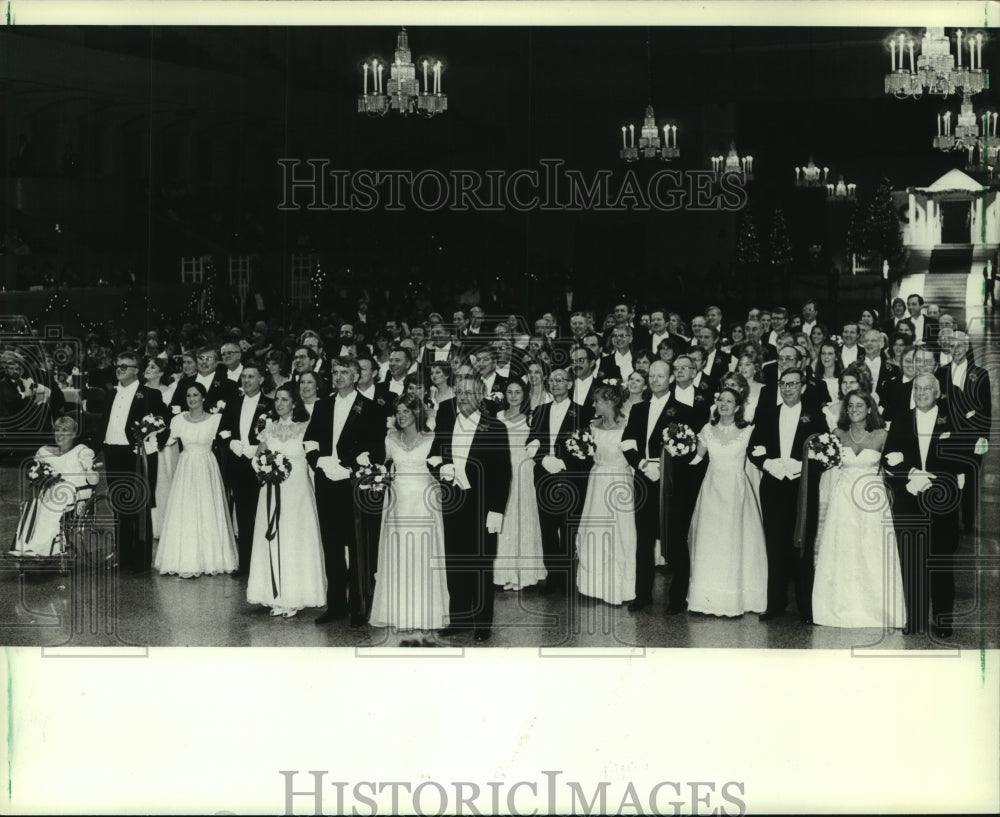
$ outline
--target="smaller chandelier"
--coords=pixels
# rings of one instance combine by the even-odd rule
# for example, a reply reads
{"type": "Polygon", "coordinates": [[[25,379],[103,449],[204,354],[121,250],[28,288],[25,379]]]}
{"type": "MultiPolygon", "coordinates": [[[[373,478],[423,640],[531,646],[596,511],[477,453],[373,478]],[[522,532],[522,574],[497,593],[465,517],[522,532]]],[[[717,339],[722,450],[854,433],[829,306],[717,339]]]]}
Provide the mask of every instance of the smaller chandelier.
{"type": "Polygon", "coordinates": [[[986,110],[981,116],[977,117],[974,111],[970,94],[965,93],[954,128],[952,124],[952,111],[947,111],[943,114],[938,114],[937,123],[938,132],[933,141],[933,146],[943,151],[963,150],[968,153],[967,170],[981,170],[986,166],[996,166],[1000,149],[1000,138],[997,134],[998,113],[986,110]],[[976,161],[977,149],[980,155],[976,161]]]}
{"type": "Polygon", "coordinates": [[[840,175],[836,184],[826,184],[827,200],[835,202],[856,200],[856,184],[852,183],[845,183],[843,176],[840,175]]]}
{"type": "Polygon", "coordinates": [[[631,124],[621,128],[623,145],[619,152],[620,158],[629,162],[641,159],[656,159],[667,161],[677,158],[680,154],[677,142],[677,125],[663,125],[664,141],[661,143],[652,105],[647,105],[638,147],[635,143],[635,126],[631,124]]]}
{"type": "Polygon", "coordinates": [[[740,175],[744,181],[753,181],[753,156],[740,157],[737,152],[734,141],[732,141],[727,156],[715,156],[711,157],[713,172],[719,175],[734,173],[740,175]]]}
{"type": "Polygon", "coordinates": [[[447,96],[441,92],[441,78],[443,64],[439,59],[426,58],[421,60],[423,92],[416,76],[416,65],[412,62],[406,29],[404,27],[398,35],[394,61],[390,67],[390,76],[386,82],[383,76],[385,65],[376,57],[362,63],[363,79],[363,93],[358,99],[358,112],[376,116],[384,116],[392,109],[404,115],[414,114],[431,117],[448,110],[447,96]],[[371,73],[371,92],[369,92],[369,73],[371,73]]]}
{"type": "Polygon", "coordinates": [[[956,93],[976,94],[988,87],[988,71],[982,68],[982,46],[984,38],[981,32],[967,34],[968,65],[962,66],[963,34],[961,29],[956,30],[957,57],[951,53],[951,41],[942,27],[928,27],[923,34],[919,57],[915,59],[916,40],[906,32],[900,32],[888,40],[892,70],[885,75],[884,92],[900,99],[921,97],[925,89],[932,95],[947,96],[956,93]]]}
{"type": "Polygon", "coordinates": [[[807,165],[795,168],[796,176],[796,187],[816,188],[821,187],[826,184],[829,171],[828,167],[819,168],[815,164],[811,156],[807,165]]]}

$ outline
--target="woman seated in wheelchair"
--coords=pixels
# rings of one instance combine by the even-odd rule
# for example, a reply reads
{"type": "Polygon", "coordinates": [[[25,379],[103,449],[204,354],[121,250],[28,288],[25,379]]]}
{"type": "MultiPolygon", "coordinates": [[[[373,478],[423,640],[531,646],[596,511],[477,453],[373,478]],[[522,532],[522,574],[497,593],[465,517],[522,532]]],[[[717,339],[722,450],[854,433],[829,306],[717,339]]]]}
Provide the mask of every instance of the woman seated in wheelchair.
{"type": "Polygon", "coordinates": [[[11,554],[44,557],[62,555],[65,545],[62,529],[62,520],[65,513],[83,516],[92,497],[92,487],[98,483],[98,476],[94,469],[94,451],[86,445],[75,443],[78,432],[77,422],[70,416],[62,416],[53,422],[55,446],[41,446],[28,470],[28,478],[33,497],[24,503],[11,554]]]}

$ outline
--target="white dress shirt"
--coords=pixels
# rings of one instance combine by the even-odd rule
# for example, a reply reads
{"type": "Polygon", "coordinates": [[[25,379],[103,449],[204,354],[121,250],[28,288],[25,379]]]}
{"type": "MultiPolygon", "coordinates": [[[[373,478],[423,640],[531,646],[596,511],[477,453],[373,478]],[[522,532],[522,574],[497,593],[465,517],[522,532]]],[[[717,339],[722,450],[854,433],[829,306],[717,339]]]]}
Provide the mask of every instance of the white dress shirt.
{"type": "Polygon", "coordinates": [[[710,373],[715,361],[717,354],[717,350],[713,349],[711,353],[707,357],[704,364],[703,371],[706,375],[710,373]]]}
{"type": "Polygon", "coordinates": [[[403,394],[404,390],[404,378],[396,379],[391,378],[387,381],[389,390],[392,394],[399,395],[403,394]]]}
{"type": "Polygon", "coordinates": [[[797,426],[801,416],[802,406],[801,401],[792,407],[784,403],[779,410],[779,426],[780,458],[791,458],[793,453],[793,446],[797,426]]]}
{"type": "Polygon", "coordinates": [[[801,329],[802,332],[808,336],[809,336],[812,330],[816,325],[817,321],[813,321],[803,322],[801,329]]]}
{"type": "Polygon", "coordinates": [[[433,361],[446,361],[450,358],[452,345],[450,341],[443,347],[433,347],[433,361]]]}
{"type": "Polygon", "coordinates": [[[510,365],[509,363],[503,366],[497,366],[495,370],[495,374],[505,379],[510,379],[510,365]]]}
{"type": "Polygon", "coordinates": [[[105,443],[111,445],[130,445],[126,432],[126,426],[130,408],[139,388],[139,381],[137,380],[127,386],[118,385],[109,418],[105,439],[105,443]]]}
{"type": "Polygon", "coordinates": [[[588,393],[594,378],[593,373],[584,378],[580,378],[575,381],[573,393],[573,402],[579,405],[584,405],[588,393]]]}
{"type": "Polygon", "coordinates": [[[333,411],[333,451],[336,452],[336,447],[351,409],[355,402],[357,394],[357,390],[353,390],[345,397],[338,394],[334,400],[333,411]]]}
{"type": "Polygon", "coordinates": [[[685,388],[675,386],[674,395],[674,399],[679,403],[692,407],[694,406],[695,389],[693,384],[685,388]]]}
{"type": "Polygon", "coordinates": [[[625,382],[634,370],[632,355],[631,351],[624,354],[614,352],[614,360],[620,371],[623,383],[625,382]]]}
{"type": "Polygon", "coordinates": [[[469,490],[471,486],[466,471],[466,467],[475,432],[482,415],[478,411],[467,417],[459,411],[454,425],[452,437],[452,459],[456,472],[456,484],[463,490],[469,490]]]}
{"type": "Polygon", "coordinates": [[[242,363],[235,369],[227,369],[227,378],[232,381],[239,383],[240,382],[243,369],[242,363]]]}
{"type": "Polygon", "coordinates": [[[654,354],[658,353],[659,344],[670,336],[669,329],[660,334],[652,334],[651,350],[654,354]]]}
{"type": "Polygon", "coordinates": [[[489,376],[482,378],[484,385],[484,394],[487,396],[493,392],[493,384],[495,383],[498,371],[495,369],[489,376]]]}
{"type": "Polygon", "coordinates": [[[358,393],[367,398],[371,400],[375,400],[375,386],[374,382],[366,389],[357,388],[358,393]]]}
{"type": "Polygon", "coordinates": [[[924,339],[924,331],[925,317],[921,314],[919,317],[910,319],[914,326],[914,340],[919,341],[924,339]]]}
{"type": "Polygon", "coordinates": [[[951,373],[953,386],[960,391],[964,389],[968,367],[967,360],[963,359],[961,362],[953,363],[951,373]]]}
{"type": "Polygon", "coordinates": [[[938,409],[936,405],[926,412],[917,410],[916,415],[916,425],[921,462],[921,470],[926,470],[926,466],[929,447],[938,415],[938,409]]]}
{"type": "Polygon", "coordinates": [[[561,428],[571,403],[571,399],[565,399],[561,401],[553,401],[550,408],[549,419],[550,449],[549,454],[554,457],[556,439],[561,428]]]}
{"type": "Polygon", "coordinates": [[[669,391],[663,395],[659,397],[652,396],[649,401],[649,410],[645,435],[644,442],[643,458],[648,458],[649,454],[649,441],[652,435],[654,428],[660,417],[665,406],[669,399],[669,391]]]}
{"type": "Polygon", "coordinates": [[[844,367],[857,362],[859,348],[857,344],[852,347],[844,346],[841,348],[840,353],[841,361],[844,367]]]}
{"type": "Polygon", "coordinates": [[[255,411],[259,403],[260,397],[260,390],[253,397],[245,396],[242,403],[239,425],[239,430],[240,440],[249,441],[249,438],[255,411]]]}
{"type": "Polygon", "coordinates": [[[882,360],[880,356],[873,359],[866,358],[865,363],[870,372],[872,379],[872,385],[873,391],[877,391],[879,378],[882,366],[882,360]]]}
{"type": "Polygon", "coordinates": [[[200,384],[205,388],[206,392],[208,392],[213,382],[215,374],[214,373],[207,375],[202,375],[200,374],[196,375],[196,382],[200,384]]]}

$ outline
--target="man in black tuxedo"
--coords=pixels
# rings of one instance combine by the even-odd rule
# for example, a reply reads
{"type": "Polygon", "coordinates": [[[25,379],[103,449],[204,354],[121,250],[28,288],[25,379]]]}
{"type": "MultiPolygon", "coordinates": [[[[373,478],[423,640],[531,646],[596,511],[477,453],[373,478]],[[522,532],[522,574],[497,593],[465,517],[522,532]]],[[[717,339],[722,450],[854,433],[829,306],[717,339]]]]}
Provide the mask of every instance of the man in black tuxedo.
{"type": "Polygon", "coordinates": [[[593,408],[592,393],[595,385],[599,378],[597,368],[598,360],[591,349],[587,347],[577,347],[571,351],[571,366],[574,377],[571,396],[572,401],[586,413],[588,423],[592,415],[593,408]]]}
{"type": "Polygon", "coordinates": [[[911,294],[907,299],[906,305],[909,312],[909,317],[914,327],[914,338],[929,346],[936,345],[939,324],[936,319],[923,314],[924,298],[917,294],[911,294]]]}
{"type": "Polygon", "coordinates": [[[319,359],[315,350],[307,346],[303,345],[296,348],[293,353],[291,368],[291,377],[294,382],[298,383],[299,379],[303,373],[313,371],[319,359]]]}
{"type": "Polygon", "coordinates": [[[505,392],[508,380],[497,371],[497,362],[496,351],[490,346],[484,346],[477,349],[472,358],[472,363],[475,368],[482,391],[483,397],[481,410],[494,417],[502,406],[502,396],[505,392]],[[501,396],[498,400],[497,395],[501,396]]]}
{"type": "MultiPolygon", "coordinates": [[[[633,406],[622,435],[622,449],[627,461],[634,469],[634,499],[636,534],[636,576],[635,599],[627,606],[630,611],[639,611],[651,605],[655,570],[655,543],[660,533],[659,494],[661,477],[659,459],[662,448],[662,433],[672,420],[665,408],[669,399],[670,365],[660,359],[651,363],[648,378],[652,394],[651,399],[633,406]]],[[[690,360],[683,356],[683,360],[690,367],[690,360]]]]}
{"type": "Polygon", "coordinates": [[[232,576],[244,575],[248,572],[251,554],[258,496],[260,487],[250,462],[259,444],[257,424],[260,418],[268,414],[274,407],[274,401],[261,393],[263,378],[259,363],[249,362],[242,366],[241,381],[243,395],[231,403],[223,410],[217,435],[222,442],[221,458],[229,502],[229,506],[235,518],[238,535],[239,568],[232,576]]]}
{"type": "MultiPolygon", "coordinates": [[[[880,404],[883,418],[889,425],[901,419],[905,419],[915,406],[912,392],[915,373],[915,359],[917,348],[909,345],[904,351],[901,358],[901,371],[898,379],[888,381],[883,388],[883,393],[880,397],[880,404]]],[[[926,354],[930,350],[924,350],[926,354]]]]}
{"type": "MultiPolygon", "coordinates": [[[[138,357],[132,353],[122,353],[117,358],[115,371],[118,382],[117,389],[105,408],[91,445],[95,452],[104,452],[109,501],[116,517],[119,560],[123,569],[140,573],[148,571],[152,557],[152,525],[150,512],[155,494],[157,456],[155,451],[147,453],[148,479],[143,481],[136,449],[144,443],[136,439],[132,428],[133,424],[149,414],[160,416],[166,423],[169,419],[160,390],[138,383],[138,357]]],[[[161,444],[169,432],[165,430],[161,436],[161,444]]]]}
{"type": "Polygon", "coordinates": [[[366,542],[359,541],[358,530],[365,531],[364,517],[357,508],[350,473],[359,466],[368,463],[380,463],[384,460],[385,416],[375,405],[356,392],[360,371],[354,358],[336,358],[331,365],[331,374],[336,397],[318,402],[304,437],[304,442],[315,441],[319,447],[307,453],[307,460],[315,472],[315,487],[328,584],[326,611],[315,620],[318,625],[349,617],[351,626],[360,626],[367,621],[373,592],[366,542]],[[345,546],[348,552],[349,568],[345,562],[345,546]]]}
{"type": "Polygon", "coordinates": [[[842,329],[842,335],[843,345],[839,352],[841,363],[844,368],[864,358],[864,350],[858,343],[860,336],[860,327],[857,323],[851,322],[844,325],[842,329]]]}
{"type": "Polygon", "coordinates": [[[763,622],[784,614],[787,604],[789,576],[794,573],[796,578],[796,600],[801,620],[806,624],[812,621],[811,595],[814,569],[812,548],[805,548],[796,556],[794,541],[797,503],[800,485],[803,445],[810,435],[827,431],[826,423],[820,412],[811,412],[802,404],[802,392],[806,377],[801,369],[791,368],[782,372],[778,381],[783,404],[769,412],[759,413],[748,446],[748,458],[763,472],[760,488],[760,496],[768,563],[767,609],[759,617],[763,622]]]}
{"type": "Polygon", "coordinates": [[[421,364],[426,372],[432,363],[438,362],[448,365],[455,345],[449,336],[444,324],[439,322],[430,324],[429,331],[430,343],[422,350],[421,364]]]}
{"type": "Polygon", "coordinates": [[[862,339],[864,350],[863,363],[868,369],[872,379],[872,390],[879,396],[880,402],[883,398],[885,387],[888,382],[901,377],[901,372],[899,368],[889,361],[883,351],[883,339],[881,331],[877,329],[869,329],[864,334],[862,339]]]}
{"type": "Polygon", "coordinates": [[[375,387],[375,403],[382,412],[386,419],[393,414],[396,399],[405,392],[405,378],[411,364],[410,354],[408,348],[397,345],[390,351],[387,376],[384,381],[377,383],[375,387]]]}
{"type": "Polygon", "coordinates": [[[980,493],[983,458],[988,449],[988,440],[992,424],[991,386],[988,370],[974,364],[970,348],[970,339],[965,332],[955,332],[952,341],[952,361],[950,365],[940,367],[936,374],[948,407],[950,417],[956,431],[971,452],[959,472],[965,477],[962,492],[962,520],[965,531],[971,533],[978,529],[978,501],[980,493]]]}
{"type": "Polygon", "coordinates": [[[631,328],[627,326],[615,326],[611,331],[611,338],[612,348],[611,352],[600,359],[598,367],[598,379],[616,379],[622,386],[634,370],[633,354],[635,349],[632,344],[633,334],[631,328]]]}
{"type": "Polygon", "coordinates": [[[932,632],[939,637],[951,636],[955,587],[952,560],[957,550],[959,494],[962,480],[959,474],[968,457],[968,444],[956,432],[950,417],[937,404],[941,386],[935,376],[925,372],[914,378],[915,409],[905,419],[892,423],[885,445],[883,459],[893,497],[893,517],[900,557],[908,621],[903,634],[925,634],[933,610],[932,632]]]}
{"type": "Polygon", "coordinates": [[[537,496],[543,551],[547,576],[542,594],[563,593],[575,585],[575,535],[586,492],[588,468],[584,463],[566,452],[565,443],[576,432],[587,428],[591,415],[571,400],[569,394],[571,381],[569,372],[563,368],[553,368],[549,376],[548,385],[554,401],[540,406],[532,412],[528,448],[533,450],[535,487],[537,496]]]}
{"type": "Polygon", "coordinates": [[[730,371],[731,355],[717,348],[719,332],[712,324],[708,324],[698,331],[697,338],[704,357],[703,371],[709,387],[713,392],[718,390],[723,377],[730,371]]]}
{"type": "Polygon", "coordinates": [[[802,372],[803,384],[801,394],[801,399],[804,406],[810,413],[819,413],[825,401],[825,389],[821,389],[812,382],[809,376],[811,369],[804,366],[804,355],[798,346],[789,345],[781,348],[778,353],[777,363],[762,368],[765,384],[761,391],[755,416],[760,418],[763,412],[774,411],[783,404],[784,398],[778,384],[782,373],[791,369],[797,369],[802,372]]]}
{"type": "Polygon", "coordinates": [[[237,384],[228,378],[225,366],[219,363],[219,352],[213,348],[205,346],[199,349],[197,355],[197,373],[193,376],[181,379],[176,388],[170,404],[172,413],[176,414],[187,410],[186,389],[193,382],[198,382],[205,388],[207,395],[204,406],[206,412],[214,413],[222,410],[237,398],[239,393],[237,384]]]}
{"type": "Polygon", "coordinates": [[[634,307],[625,303],[619,303],[614,306],[613,312],[615,323],[615,328],[620,327],[627,327],[631,330],[632,336],[630,342],[634,344],[637,348],[646,348],[650,342],[649,330],[640,324],[636,325],[634,318],[634,307]]]}
{"type": "Polygon", "coordinates": [[[450,618],[449,626],[438,632],[444,637],[472,630],[474,639],[482,643],[491,637],[494,607],[493,564],[497,551],[497,535],[502,528],[512,477],[509,442],[506,426],[480,409],[483,396],[482,381],[470,367],[463,366],[456,375],[455,392],[457,414],[453,422],[437,426],[427,465],[442,483],[444,539],[450,618]]]}

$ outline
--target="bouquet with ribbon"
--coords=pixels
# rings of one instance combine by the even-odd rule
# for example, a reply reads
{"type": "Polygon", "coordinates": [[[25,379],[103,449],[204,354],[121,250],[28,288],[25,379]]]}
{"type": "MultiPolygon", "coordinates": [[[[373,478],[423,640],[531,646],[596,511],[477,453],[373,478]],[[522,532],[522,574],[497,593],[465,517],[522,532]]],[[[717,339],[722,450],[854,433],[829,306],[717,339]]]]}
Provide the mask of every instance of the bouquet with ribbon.
{"type": "Polygon", "coordinates": [[[811,437],[807,440],[807,455],[809,459],[818,462],[824,470],[837,467],[841,464],[843,455],[843,447],[839,439],[833,433],[825,432],[811,437]]]}
{"type": "Polygon", "coordinates": [[[55,471],[49,463],[38,459],[33,459],[28,469],[27,477],[32,487],[36,492],[40,493],[55,484],[61,481],[61,475],[55,471]]]}
{"type": "Polygon", "coordinates": [[[665,449],[674,457],[683,457],[693,453],[697,450],[698,440],[696,433],[689,425],[682,423],[672,423],[663,431],[663,440],[665,449]]]}
{"type": "Polygon", "coordinates": [[[362,491],[368,491],[373,495],[380,495],[393,483],[392,460],[388,459],[385,464],[369,464],[360,466],[352,473],[352,477],[358,481],[358,489],[362,491]]]}
{"type": "Polygon", "coordinates": [[[255,435],[259,438],[268,424],[273,422],[273,417],[266,413],[260,415],[254,424],[253,428],[255,435]]]}
{"type": "Polygon", "coordinates": [[[260,484],[266,487],[266,511],[267,527],[265,537],[269,547],[270,574],[273,593],[276,599],[280,594],[280,542],[279,529],[281,505],[281,483],[288,479],[292,469],[291,463],[286,455],[267,449],[251,458],[251,465],[260,484]]]}
{"type": "Polygon", "coordinates": [[[137,453],[140,446],[144,447],[146,454],[154,453],[156,449],[156,441],[149,438],[165,430],[167,425],[161,416],[150,413],[135,421],[131,427],[131,434],[137,453]]]}
{"type": "Polygon", "coordinates": [[[565,446],[567,453],[576,458],[582,461],[593,460],[596,450],[595,440],[593,434],[588,430],[581,429],[574,432],[567,440],[565,446]]]}

